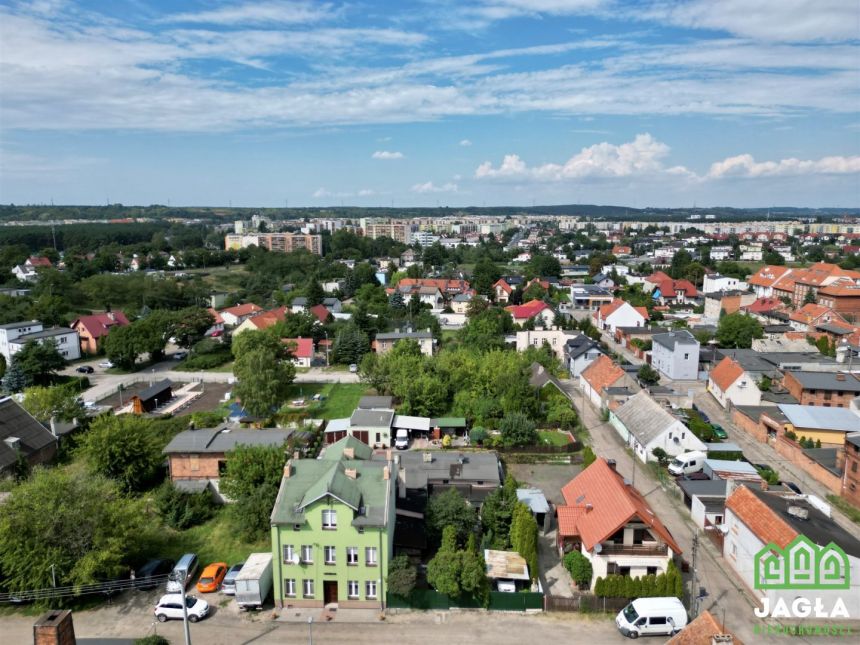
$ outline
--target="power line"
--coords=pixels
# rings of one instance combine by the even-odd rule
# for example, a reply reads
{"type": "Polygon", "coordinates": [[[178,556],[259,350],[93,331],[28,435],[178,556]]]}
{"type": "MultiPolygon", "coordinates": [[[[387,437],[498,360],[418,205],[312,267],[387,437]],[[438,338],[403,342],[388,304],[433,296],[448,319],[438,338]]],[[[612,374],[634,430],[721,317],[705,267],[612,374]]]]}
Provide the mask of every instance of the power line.
{"type": "Polygon", "coordinates": [[[144,586],[158,586],[167,582],[169,575],[150,576],[144,579],[120,579],[111,581],[37,589],[7,593],[0,593],[0,603],[18,604],[24,602],[30,602],[40,600],[98,594],[112,594],[131,589],[138,589],[144,586]]]}

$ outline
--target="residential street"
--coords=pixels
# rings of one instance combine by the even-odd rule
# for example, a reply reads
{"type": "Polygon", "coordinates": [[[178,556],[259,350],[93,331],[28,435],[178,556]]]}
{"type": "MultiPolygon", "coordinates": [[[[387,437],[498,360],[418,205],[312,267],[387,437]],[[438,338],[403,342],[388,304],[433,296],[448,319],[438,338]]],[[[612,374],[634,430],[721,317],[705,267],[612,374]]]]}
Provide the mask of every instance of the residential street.
{"type": "MultiPolygon", "coordinates": [[[[598,411],[587,400],[583,411],[583,398],[574,396],[575,406],[582,415],[583,420],[591,435],[593,449],[599,457],[616,460],[618,471],[640,491],[669,530],[683,550],[683,559],[691,561],[693,538],[696,528],[680,497],[672,494],[655,480],[647,468],[627,451],[620,437],[611,425],[601,421],[598,411]]],[[[764,642],[764,637],[753,634],[754,624],[765,623],[753,615],[754,600],[751,593],[729,569],[718,550],[709,538],[700,532],[697,568],[698,585],[708,593],[699,606],[700,611],[706,609],[719,618],[725,617],[726,627],[731,630],[743,641],[749,643],[764,642]]],[[[812,639],[805,642],[816,642],[812,639]]]]}

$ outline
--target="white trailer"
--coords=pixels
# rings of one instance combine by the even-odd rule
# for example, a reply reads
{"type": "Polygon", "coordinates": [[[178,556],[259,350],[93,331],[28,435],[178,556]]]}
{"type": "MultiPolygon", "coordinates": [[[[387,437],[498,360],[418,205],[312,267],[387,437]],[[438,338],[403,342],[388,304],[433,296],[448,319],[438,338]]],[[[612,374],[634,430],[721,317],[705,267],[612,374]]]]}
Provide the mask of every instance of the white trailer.
{"type": "Polygon", "coordinates": [[[272,552],[266,553],[254,553],[249,556],[235,580],[235,597],[240,609],[261,609],[273,586],[272,569],[273,557],[272,552]]]}

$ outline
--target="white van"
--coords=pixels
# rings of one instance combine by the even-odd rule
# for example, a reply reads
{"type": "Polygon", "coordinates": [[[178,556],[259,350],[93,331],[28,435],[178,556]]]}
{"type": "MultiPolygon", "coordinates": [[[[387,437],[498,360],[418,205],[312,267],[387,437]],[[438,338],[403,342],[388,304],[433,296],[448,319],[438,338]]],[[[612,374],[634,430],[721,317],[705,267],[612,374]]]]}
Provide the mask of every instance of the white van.
{"type": "Polygon", "coordinates": [[[692,451],[681,454],[675,457],[668,467],[669,473],[676,476],[684,475],[700,471],[703,467],[705,461],[707,457],[707,453],[700,451],[692,451]]]}
{"type": "Polygon", "coordinates": [[[396,434],[395,441],[395,448],[399,450],[404,450],[408,448],[409,442],[409,434],[407,429],[399,429],[396,434]]]}
{"type": "Polygon", "coordinates": [[[660,635],[669,636],[682,630],[687,624],[687,612],[679,599],[674,597],[637,598],[618,613],[616,620],[616,626],[623,635],[634,639],[642,635],[660,635]]]}

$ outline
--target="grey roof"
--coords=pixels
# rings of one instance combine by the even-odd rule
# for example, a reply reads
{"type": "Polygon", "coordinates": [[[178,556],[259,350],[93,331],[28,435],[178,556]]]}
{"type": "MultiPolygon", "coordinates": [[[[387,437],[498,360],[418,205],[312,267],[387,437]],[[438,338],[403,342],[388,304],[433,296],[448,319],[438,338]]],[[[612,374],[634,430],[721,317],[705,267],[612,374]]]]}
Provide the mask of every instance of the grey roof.
{"type": "Polygon", "coordinates": [[[136,396],[143,401],[148,400],[162,393],[172,386],[172,381],[168,379],[164,379],[153,384],[149,387],[135,395],[136,396]]]}
{"type": "Polygon", "coordinates": [[[13,329],[18,328],[24,326],[41,325],[42,323],[37,320],[32,320],[26,321],[8,323],[0,325],[0,329],[13,329]]]}
{"type": "Polygon", "coordinates": [[[639,391],[613,413],[622,422],[627,429],[642,445],[646,445],[656,438],[670,426],[679,421],[659,405],[646,391],[639,391]]]}
{"type": "Polygon", "coordinates": [[[854,433],[846,435],[846,441],[859,448],[860,448],[860,433],[854,433]]]}
{"type": "Polygon", "coordinates": [[[239,445],[258,446],[278,446],[284,443],[293,431],[281,429],[261,429],[257,430],[239,429],[233,429],[228,426],[222,426],[217,428],[190,430],[183,431],[176,435],[163,450],[164,454],[179,453],[225,453],[239,445]]]}
{"type": "Polygon", "coordinates": [[[779,405],[779,407],[790,423],[796,427],[847,432],[860,432],[860,417],[850,409],[842,408],[796,405],[779,405]]]}
{"type": "Polygon", "coordinates": [[[796,372],[792,372],[792,376],[798,380],[804,389],[814,390],[818,389],[822,390],[860,392],[860,380],[854,374],[845,374],[830,372],[811,372],[800,371],[796,372]]]}
{"type": "Polygon", "coordinates": [[[372,410],[356,409],[350,417],[350,424],[354,427],[359,427],[390,428],[394,415],[394,410],[372,410]]]}
{"type": "Polygon", "coordinates": [[[25,343],[31,340],[36,340],[44,338],[49,338],[71,334],[77,334],[75,330],[68,328],[54,327],[43,331],[20,335],[11,342],[18,344],[25,343]]]}
{"type": "Polygon", "coordinates": [[[518,501],[525,503],[533,513],[545,513],[549,512],[549,504],[542,490],[533,488],[518,488],[516,491],[518,501]]]}
{"type": "Polygon", "coordinates": [[[429,431],[431,422],[430,418],[424,417],[401,415],[395,415],[393,419],[392,428],[425,431],[429,431]]]}
{"type": "Polygon", "coordinates": [[[832,542],[839,546],[847,554],[856,558],[860,558],[860,540],[849,533],[833,520],[825,515],[806,500],[793,494],[784,495],[758,490],[754,487],[748,487],[750,491],[770,509],[797,532],[802,534],[820,546],[824,546],[832,542]],[[806,519],[801,519],[787,512],[790,506],[797,506],[809,512],[806,519]]]}
{"type": "Polygon", "coordinates": [[[706,459],[704,463],[714,472],[740,473],[741,474],[758,475],[758,470],[748,462],[742,461],[721,460],[713,459],[706,459]]]}
{"type": "Polygon", "coordinates": [[[706,443],[705,447],[708,452],[742,452],[741,447],[734,443],[730,442],[725,442],[721,443],[706,443]]]}
{"type": "Polygon", "coordinates": [[[594,275],[592,279],[595,284],[607,279],[612,280],[611,276],[607,274],[603,273],[599,273],[595,275],[594,275]]]}
{"type": "Polygon", "coordinates": [[[350,418],[342,418],[340,419],[332,419],[327,422],[325,432],[330,433],[344,431],[348,431],[350,424],[350,418]]]}
{"type": "Polygon", "coordinates": [[[854,327],[845,327],[841,325],[834,323],[825,323],[816,325],[816,329],[832,333],[835,335],[851,335],[854,331],[854,327]]]}
{"type": "MultiPolygon", "coordinates": [[[[482,481],[488,485],[500,485],[501,481],[498,458],[495,452],[480,452],[460,453],[454,450],[442,451],[410,451],[400,452],[400,467],[404,470],[407,489],[422,489],[427,487],[429,481],[440,482],[447,479],[452,485],[458,482],[475,482],[482,481]],[[460,469],[455,468],[452,475],[452,466],[461,465],[460,469]],[[425,461],[425,455],[430,455],[430,461],[425,461]],[[462,456],[463,464],[459,463],[462,456]]],[[[384,455],[375,454],[373,460],[384,459],[384,455]]]]}
{"type": "Polygon", "coordinates": [[[815,448],[803,449],[802,452],[809,458],[828,470],[841,479],[843,475],[843,470],[838,467],[838,454],[842,448],[815,448]]]}
{"type": "Polygon", "coordinates": [[[458,302],[466,302],[471,301],[473,297],[471,293],[461,293],[454,296],[453,301],[458,302]]]}
{"type": "Polygon", "coordinates": [[[599,349],[599,344],[592,339],[584,335],[581,335],[567,341],[565,351],[567,355],[570,359],[575,359],[593,349],[599,349]]]}
{"type": "Polygon", "coordinates": [[[333,306],[340,303],[340,301],[336,298],[330,297],[332,298],[324,298],[322,304],[326,306],[333,306]]]}
{"type": "Polygon", "coordinates": [[[727,486],[727,481],[720,479],[713,480],[707,479],[699,479],[693,480],[679,479],[675,481],[680,489],[688,496],[692,497],[698,495],[717,496],[721,495],[725,498],[727,486]]]}
{"type": "Polygon", "coordinates": [[[665,333],[652,335],[652,342],[659,344],[673,352],[676,345],[698,345],[699,343],[691,333],[685,329],[676,331],[672,331],[665,333]]]}
{"type": "Polygon", "coordinates": [[[6,443],[6,439],[17,438],[20,442],[20,453],[26,457],[57,441],[50,432],[15,401],[10,397],[0,399],[0,472],[16,463],[18,457],[12,447],[6,443]]]}
{"type": "Polygon", "coordinates": [[[417,331],[415,332],[392,332],[380,333],[376,335],[376,339],[381,340],[417,339],[432,339],[433,337],[431,332],[427,331],[417,331]]]}
{"type": "Polygon", "coordinates": [[[574,294],[577,292],[583,292],[589,295],[599,295],[612,297],[612,293],[608,290],[595,284],[573,284],[574,294]]]}
{"type": "Polygon", "coordinates": [[[291,301],[291,305],[294,306],[306,306],[308,301],[306,297],[296,297],[291,301]]]}
{"type": "Polygon", "coordinates": [[[781,412],[777,406],[737,406],[736,409],[748,417],[757,422],[759,421],[762,414],[766,414],[772,419],[778,423],[783,424],[787,422],[785,415],[781,412]]]}
{"type": "Polygon", "coordinates": [[[393,408],[393,396],[362,396],[360,399],[357,407],[360,409],[389,409],[393,408]]]}

